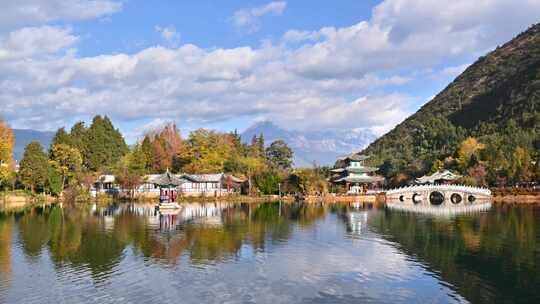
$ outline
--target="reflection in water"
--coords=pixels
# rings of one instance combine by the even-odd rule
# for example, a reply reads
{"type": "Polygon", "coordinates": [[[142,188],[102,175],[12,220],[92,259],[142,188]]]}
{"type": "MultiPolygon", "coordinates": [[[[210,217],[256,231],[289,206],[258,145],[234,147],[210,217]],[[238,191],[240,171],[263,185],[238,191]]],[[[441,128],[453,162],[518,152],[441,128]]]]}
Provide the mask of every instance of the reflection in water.
{"type": "Polygon", "coordinates": [[[446,205],[438,206],[421,204],[419,205],[409,204],[405,204],[401,202],[387,202],[385,206],[389,209],[398,211],[409,212],[420,214],[425,214],[437,216],[448,217],[457,216],[455,215],[475,214],[484,211],[488,211],[492,206],[492,202],[488,201],[483,202],[478,202],[461,205],[446,205]]]}
{"type": "Polygon", "coordinates": [[[182,205],[180,210],[169,213],[159,213],[152,205],[132,204],[93,205],[61,208],[57,206],[28,209],[20,213],[0,214],[0,303],[32,302],[39,303],[68,302],[157,302],[216,303],[229,302],[286,303],[296,302],[343,303],[372,302],[392,303],[425,302],[488,302],[509,301],[536,302],[540,293],[534,286],[540,283],[539,272],[540,225],[537,208],[495,208],[487,212],[444,219],[375,209],[363,209],[359,205],[287,204],[275,203],[253,204],[207,203],[182,205]]]}
{"type": "Polygon", "coordinates": [[[449,284],[468,300],[474,303],[503,302],[522,303],[540,303],[540,297],[540,234],[540,210],[535,207],[507,207],[496,207],[488,212],[449,218],[431,217],[407,213],[388,211],[372,219],[371,226],[388,240],[398,243],[400,248],[408,255],[421,260],[430,270],[440,274],[442,279],[449,284]]]}

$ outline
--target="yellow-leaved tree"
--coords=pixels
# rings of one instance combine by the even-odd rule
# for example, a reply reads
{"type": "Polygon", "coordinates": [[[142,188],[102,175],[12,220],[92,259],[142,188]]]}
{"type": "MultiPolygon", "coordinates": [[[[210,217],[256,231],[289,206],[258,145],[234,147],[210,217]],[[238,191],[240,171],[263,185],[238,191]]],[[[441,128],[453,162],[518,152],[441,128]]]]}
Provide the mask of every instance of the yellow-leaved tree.
{"type": "Polygon", "coordinates": [[[473,137],[469,137],[463,141],[460,145],[458,152],[458,157],[457,162],[461,172],[466,172],[468,168],[472,166],[471,162],[475,159],[478,160],[480,151],[484,149],[485,145],[477,140],[477,139],[473,137]]]}
{"type": "Polygon", "coordinates": [[[8,181],[13,171],[13,160],[12,155],[13,151],[14,139],[13,131],[4,121],[0,120],[0,184],[4,184],[7,180],[8,181]]]}

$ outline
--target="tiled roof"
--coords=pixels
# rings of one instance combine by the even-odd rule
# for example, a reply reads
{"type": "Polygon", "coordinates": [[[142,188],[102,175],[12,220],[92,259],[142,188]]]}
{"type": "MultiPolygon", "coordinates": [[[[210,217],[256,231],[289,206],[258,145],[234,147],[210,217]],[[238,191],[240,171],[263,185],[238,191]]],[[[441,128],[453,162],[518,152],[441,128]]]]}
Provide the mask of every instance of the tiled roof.
{"type": "Polygon", "coordinates": [[[436,182],[438,180],[443,180],[452,181],[461,178],[461,176],[453,173],[452,172],[448,170],[443,170],[445,171],[439,171],[433,174],[428,176],[424,176],[416,179],[416,183],[421,184],[432,184],[436,182]]]}

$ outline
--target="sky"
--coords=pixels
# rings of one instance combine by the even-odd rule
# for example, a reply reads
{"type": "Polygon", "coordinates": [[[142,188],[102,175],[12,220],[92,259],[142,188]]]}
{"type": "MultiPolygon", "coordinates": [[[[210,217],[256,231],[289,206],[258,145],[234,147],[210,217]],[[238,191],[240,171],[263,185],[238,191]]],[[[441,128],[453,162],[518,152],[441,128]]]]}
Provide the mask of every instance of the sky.
{"type": "Polygon", "coordinates": [[[0,116],[15,128],[53,130],[82,120],[87,122],[96,114],[108,115],[132,144],[146,131],[174,121],[184,133],[200,127],[222,130],[242,130],[259,121],[269,120],[288,130],[366,129],[381,135],[421,107],[478,58],[540,21],[540,0],[386,0],[380,1],[362,0],[230,1],[60,0],[1,0],[0,5],[0,116]]]}

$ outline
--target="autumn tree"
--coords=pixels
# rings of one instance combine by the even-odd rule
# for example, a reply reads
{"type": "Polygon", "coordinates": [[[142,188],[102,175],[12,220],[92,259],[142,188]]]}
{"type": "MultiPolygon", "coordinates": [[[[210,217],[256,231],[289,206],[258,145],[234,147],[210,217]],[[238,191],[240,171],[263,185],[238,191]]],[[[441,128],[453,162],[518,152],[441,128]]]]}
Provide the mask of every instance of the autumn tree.
{"type": "Polygon", "coordinates": [[[508,174],[510,179],[515,182],[527,182],[531,180],[532,174],[532,162],[531,157],[528,151],[521,147],[516,147],[513,153],[510,165],[508,174]]]}
{"type": "Polygon", "coordinates": [[[460,145],[458,151],[458,157],[457,162],[461,172],[466,172],[467,169],[475,165],[473,161],[479,159],[479,152],[485,148],[485,145],[479,142],[475,137],[469,137],[463,141],[460,145]]]}
{"type": "Polygon", "coordinates": [[[68,145],[64,144],[58,144],[52,146],[51,151],[50,163],[51,165],[61,177],[61,189],[64,189],[66,185],[75,178],[81,169],[82,162],[82,158],[80,152],[76,149],[68,145]]]}
{"type": "Polygon", "coordinates": [[[146,134],[141,144],[141,150],[146,155],[147,163],[147,169],[154,172],[163,172],[167,169],[171,169],[173,166],[174,158],[181,152],[182,146],[182,141],[179,129],[177,127],[174,123],[169,123],[159,129],[154,130],[146,134]]]}
{"type": "Polygon", "coordinates": [[[38,141],[33,141],[25,147],[23,158],[20,163],[19,178],[23,185],[31,190],[33,194],[37,190],[43,190],[48,180],[48,160],[47,155],[44,151],[42,146],[38,141]]]}
{"type": "Polygon", "coordinates": [[[0,185],[6,183],[10,178],[11,173],[13,168],[13,161],[12,157],[14,141],[13,131],[6,123],[0,120],[0,185]]]}

